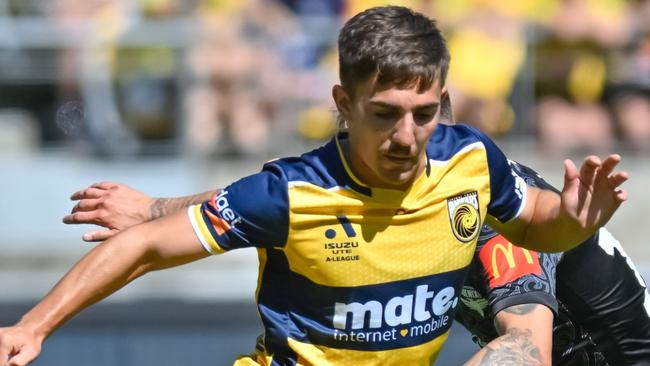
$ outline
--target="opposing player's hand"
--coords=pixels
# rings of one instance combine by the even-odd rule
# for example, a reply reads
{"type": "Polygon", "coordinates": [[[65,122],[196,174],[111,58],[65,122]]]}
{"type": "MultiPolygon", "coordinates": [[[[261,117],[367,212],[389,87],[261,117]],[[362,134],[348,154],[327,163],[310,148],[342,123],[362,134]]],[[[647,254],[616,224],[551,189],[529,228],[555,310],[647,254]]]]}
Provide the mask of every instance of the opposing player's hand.
{"type": "Polygon", "coordinates": [[[595,229],[605,224],[617,209],[627,198],[627,192],[619,188],[628,178],[628,173],[623,171],[613,172],[615,168],[621,160],[621,156],[613,154],[602,160],[595,156],[588,156],[579,171],[571,160],[565,160],[565,180],[562,195],[562,207],[566,214],[578,222],[584,229],[595,229]]]}
{"type": "Polygon", "coordinates": [[[110,182],[100,182],[72,194],[71,200],[78,201],[69,214],[62,219],[65,224],[93,224],[101,226],[107,229],[86,232],[83,236],[83,241],[102,241],[129,227],[151,220],[151,206],[154,200],[145,194],[123,184],[110,182]]]}
{"type": "Polygon", "coordinates": [[[35,359],[40,354],[41,348],[41,343],[34,334],[19,327],[11,327],[9,328],[0,328],[0,366],[22,366],[26,365],[35,359]]]}

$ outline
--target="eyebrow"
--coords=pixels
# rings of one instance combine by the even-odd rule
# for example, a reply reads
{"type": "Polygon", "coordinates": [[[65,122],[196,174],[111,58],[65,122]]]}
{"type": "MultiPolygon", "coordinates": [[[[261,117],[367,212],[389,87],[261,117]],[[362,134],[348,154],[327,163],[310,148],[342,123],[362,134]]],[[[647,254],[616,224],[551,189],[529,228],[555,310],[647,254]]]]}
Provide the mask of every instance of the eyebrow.
{"type": "MultiPolygon", "coordinates": [[[[399,106],[384,102],[380,101],[370,101],[369,104],[380,107],[395,109],[401,109],[401,107],[399,106]]],[[[441,104],[437,102],[426,104],[421,105],[417,105],[414,109],[433,109],[437,108],[441,104]]]]}

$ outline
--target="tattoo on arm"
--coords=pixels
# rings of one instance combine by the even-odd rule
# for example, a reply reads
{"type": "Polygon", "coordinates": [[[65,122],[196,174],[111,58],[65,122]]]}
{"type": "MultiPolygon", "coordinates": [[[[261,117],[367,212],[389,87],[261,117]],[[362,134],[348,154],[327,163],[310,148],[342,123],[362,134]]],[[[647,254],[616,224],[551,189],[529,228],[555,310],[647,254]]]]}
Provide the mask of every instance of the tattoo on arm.
{"type": "Polygon", "coordinates": [[[168,198],[159,198],[155,200],[151,206],[151,219],[153,220],[162,217],[166,215],[166,207],[169,203],[172,200],[168,198]]]}
{"type": "Polygon", "coordinates": [[[487,350],[479,365],[482,366],[535,366],[541,364],[541,356],[539,348],[534,345],[531,341],[532,333],[530,329],[522,330],[518,328],[509,328],[506,334],[500,337],[496,345],[486,346],[487,350]]]}
{"type": "Polygon", "coordinates": [[[153,220],[179,211],[194,204],[199,204],[211,198],[213,194],[217,193],[219,190],[216,191],[206,192],[199,194],[190,196],[175,198],[159,198],[155,199],[150,208],[151,220],[153,220]]]}

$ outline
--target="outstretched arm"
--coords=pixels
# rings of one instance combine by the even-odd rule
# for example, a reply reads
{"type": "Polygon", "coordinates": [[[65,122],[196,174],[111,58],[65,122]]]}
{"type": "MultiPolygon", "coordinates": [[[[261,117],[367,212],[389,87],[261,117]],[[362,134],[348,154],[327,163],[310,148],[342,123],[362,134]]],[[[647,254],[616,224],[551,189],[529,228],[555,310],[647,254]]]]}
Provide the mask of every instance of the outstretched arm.
{"type": "Polygon", "coordinates": [[[499,366],[506,365],[541,366],[552,365],[552,342],[553,314],[550,309],[543,305],[535,304],[522,304],[509,307],[496,314],[495,325],[500,336],[491,341],[468,361],[464,366],[499,366]]]}
{"type": "Polygon", "coordinates": [[[72,268],[45,297],[14,326],[9,328],[0,328],[0,366],[20,366],[25,365],[35,359],[40,352],[42,342],[55,330],[78,312],[108,296],[136,278],[150,271],[179,265],[203,258],[209,255],[203,248],[192,229],[188,216],[184,211],[134,227],[124,231],[94,248],[76,264],[72,268]]]}
{"type": "Polygon", "coordinates": [[[564,251],[570,249],[583,241],[606,223],[618,208],[627,198],[627,192],[619,188],[628,178],[628,172],[613,172],[621,159],[619,155],[611,155],[602,161],[597,156],[588,156],[579,171],[569,159],[565,161],[565,173],[564,186],[560,195],[551,191],[528,187],[526,205],[518,218],[505,224],[489,218],[486,223],[504,235],[511,241],[526,248],[546,252],[564,251]]]}
{"type": "Polygon", "coordinates": [[[63,218],[63,222],[67,224],[93,224],[101,226],[107,229],[86,232],[83,236],[83,241],[102,241],[129,227],[165,216],[182,210],[191,205],[200,203],[210,199],[217,191],[211,191],[189,196],[173,198],[153,198],[124,184],[109,182],[100,182],[72,194],[71,199],[78,202],[73,208],[70,214],[63,218]]]}

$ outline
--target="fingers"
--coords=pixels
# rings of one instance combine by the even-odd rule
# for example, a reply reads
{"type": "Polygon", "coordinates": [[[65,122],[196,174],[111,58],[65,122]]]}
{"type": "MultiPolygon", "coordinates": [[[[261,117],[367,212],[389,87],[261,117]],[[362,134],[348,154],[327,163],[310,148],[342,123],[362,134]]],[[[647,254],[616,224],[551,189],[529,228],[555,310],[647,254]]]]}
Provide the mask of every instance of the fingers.
{"type": "Polygon", "coordinates": [[[582,165],[580,169],[580,179],[583,184],[589,187],[593,185],[600,167],[602,166],[601,160],[597,157],[592,155],[587,157],[582,165]]]}
{"type": "Polygon", "coordinates": [[[35,359],[38,355],[40,351],[40,347],[31,345],[24,342],[21,337],[15,337],[4,335],[0,340],[0,366],[24,366],[35,359]]]}
{"type": "Polygon", "coordinates": [[[565,175],[565,186],[569,183],[575,179],[579,177],[577,168],[571,160],[567,159],[564,161],[565,175]]]}
{"type": "Polygon", "coordinates": [[[95,210],[93,211],[80,211],[67,215],[63,219],[64,224],[86,224],[91,223],[96,224],[99,217],[99,212],[95,210]]]}
{"type": "Polygon", "coordinates": [[[618,187],[630,178],[627,172],[619,172],[614,174],[613,174],[607,178],[608,180],[609,186],[613,189],[617,188],[618,187]]]}
{"type": "Polygon", "coordinates": [[[87,242],[94,242],[103,241],[113,236],[119,232],[119,230],[115,229],[112,229],[108,230],[103,230],[91,231],[83,234],[82,239],[87,242]]]}
{"type": "Polygon", "coordinates": [[[100,182],[92,184],[90,187],[95,188],[97,188],[105,190],[109,190],[115,188],[116,188],[120,185],[118,183],[110,182],[106,181],[104,182],[100,182]]]}
{"type": "Polygon", "coordinates": [[[621,159],[620,155],[616,154],[611,154],[613,155],[610,155],[603,161],[601,170],[607,173],[607,175],[611,174],[611,173],[616,166],[616,165],[620,163],[621,159]]]}
{"type": "Polygon", "coordinates": [[[37,354],[34,350],[28,349],[21,349],[20,353],[17,354],[10,358],[7,364],[9,366],[24,366],[36,358],[37,354]]]}
{"type": "Polygon", "coordinates": [[[100,198],[98,199],[83,199],[78,202],[73,208],[70,213],[73,213],[83,211],[90,211],[95,210],[99,208],[103,201],[104,200],[100,198]]]}
{"type": "Polygon", "coordinates": [[[70,199],[73,200],[90,199],[99,198],[103,196],[107,191],[107,190],[99,188],[93,187],[89,187],[76,192],[71,195],[70,199]]]}
{"type": "Polygon", "coordinates": [[[620,204],[621,203],[627,200],[627,196],[628,196],[627,192],[624,190],[617,190],[614,195],[616,202],[620,204]]]}
{"type": "Polygon", "coordinates": [[[599,179],[600,178],[607,178],[613,171],[617,164],[621,161],[621,157],[618,155],[609,155],[603,162],[598,172],[599,179]]]}
{"type": "Polygon", "coordinates": [[[8,341],[4,339],[0,339],[0,365],[5,365],[11,354],[13,350],[13,348],[9,343],[8,341]]]}

